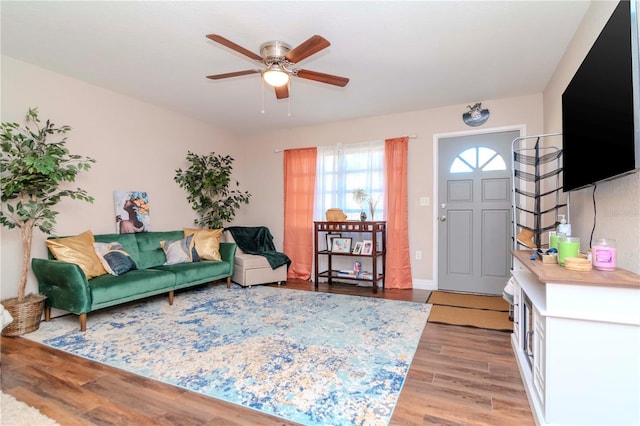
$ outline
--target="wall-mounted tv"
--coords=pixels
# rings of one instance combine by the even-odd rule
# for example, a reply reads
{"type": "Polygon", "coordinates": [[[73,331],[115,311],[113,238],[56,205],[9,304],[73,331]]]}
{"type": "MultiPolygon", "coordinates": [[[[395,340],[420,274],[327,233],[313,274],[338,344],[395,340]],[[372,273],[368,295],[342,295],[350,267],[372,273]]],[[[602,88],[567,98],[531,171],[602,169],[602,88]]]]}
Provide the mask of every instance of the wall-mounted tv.
{"type": "Polygon", "coordinates": [[[563,187],[564,192],[580,189],[598,182],[618,177],[640,168],[640,81],[637,5],[635,0],[624,0],[619,3],[562,95],[563,187]]]}

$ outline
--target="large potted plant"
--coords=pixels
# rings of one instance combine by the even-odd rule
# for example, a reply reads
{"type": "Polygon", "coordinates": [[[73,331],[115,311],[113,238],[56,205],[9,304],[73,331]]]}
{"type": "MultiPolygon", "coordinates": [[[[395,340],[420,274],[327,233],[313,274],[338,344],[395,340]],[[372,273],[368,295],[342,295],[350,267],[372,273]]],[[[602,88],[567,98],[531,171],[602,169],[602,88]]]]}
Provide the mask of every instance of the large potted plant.
{"type": "Polygon", "coordinates": [[[189,151],[186,158],[190,165],[187,170],[177,169],[174,179],[180,187],[188,192],[188,200],[199,217],[193,222],[199,226],[211,229],[219,229],[234,219],[237,210],[243,204],[248,204],[251,194],[231,187],[232,184],[239,186],[238,181],[233,181],[231,177],[233,169],[233,158],[228,155],[224,156],[213,152],[207,155],[199,155],[189,151]]]}
{"type": "Polygon", "coordinates": [[[24,127],[12,122],[5,122],[0,125],[0,168],[1,194],[0,223],[10,229],[19,228],[22,242],[22,268],[17,297],[7,299],[0,302],[13,317],[13,322],[2,331],[2,335],[9,336],[21,335],[36,330],[39,326],[46,296],[38,294],[25,295],[27,280],[31,257],[33,232],[35,227],[46,234],[52,234],[56,221],[57,212],[54,207],[65,197],[93,202],[93,198],[83,188],[69,189],[63,184],[73,182],[80,171],[89,170],[94,159],[69,153],[65,145],[67,139],[63,135],[72,129],[66,125],[57,127],[48,120],[43,126],[38,117],[37,108],[28,108],[24,127]],[[51,142],[48,137],[57,135],[62,138],[51,142]]]}

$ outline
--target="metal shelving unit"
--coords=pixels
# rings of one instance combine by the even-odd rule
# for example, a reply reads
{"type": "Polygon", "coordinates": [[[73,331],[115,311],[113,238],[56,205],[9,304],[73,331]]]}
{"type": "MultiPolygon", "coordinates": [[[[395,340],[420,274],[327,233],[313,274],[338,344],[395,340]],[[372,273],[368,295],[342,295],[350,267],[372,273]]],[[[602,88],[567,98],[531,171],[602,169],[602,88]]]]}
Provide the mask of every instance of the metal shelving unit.
{"type": "Polygon", "coordinates": [[[558,222],[558,214],[564,214],[569,221],[569,198],[562,191],[562,150],[555,146],[543,146],[542,141],[546,139],[561,136],[561,133],[551,133],[515,138],[512,143],[512,171],[513,249],[531,248],[518,241],[517,236],[524,230],[532,231],[534,247],[542,248],[548,245],[548,238],[544,238],[547,232],[556,229],[558,222]]]}

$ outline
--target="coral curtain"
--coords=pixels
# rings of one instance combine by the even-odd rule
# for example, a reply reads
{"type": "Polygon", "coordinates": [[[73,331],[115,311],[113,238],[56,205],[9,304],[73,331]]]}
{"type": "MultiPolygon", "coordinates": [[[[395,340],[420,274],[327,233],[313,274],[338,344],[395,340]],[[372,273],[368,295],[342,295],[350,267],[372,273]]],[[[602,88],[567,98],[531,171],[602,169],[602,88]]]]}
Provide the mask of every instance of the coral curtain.
{"type": "Polygon", "coordinates": [[[287,279],[300,279],[309,280],[311,276],[313,257],[313,230],[314,194],[316,174],[317,148],[306,148],[284,150],[284,252],[292,261],[288,271],[287,279]]]}
{"type": "Polygon", "coordinates": [[[410,259],[408,223],[408,180],[407,176],[408,137],[385,139],[386,194],[387,244],[385,279],[385,288],[404,289],[409,289],[413,288],[410,259]]]}

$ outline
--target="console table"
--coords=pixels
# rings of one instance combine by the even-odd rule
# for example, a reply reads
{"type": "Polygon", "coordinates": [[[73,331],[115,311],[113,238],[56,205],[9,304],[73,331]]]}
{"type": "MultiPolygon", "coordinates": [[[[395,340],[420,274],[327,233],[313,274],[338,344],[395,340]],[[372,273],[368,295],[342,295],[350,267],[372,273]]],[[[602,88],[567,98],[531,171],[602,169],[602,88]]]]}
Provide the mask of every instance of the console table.
{"type": "Polygon", "coordinates": [[[332,222],[322,222],[316,221],[314,225],[315,282],[315,288],[318,290],[319,278],[326,278],[330,286],[334,279],[357,281],[363,281],[372,283],[373,293],[377,293],[378,283],[380,283],[384,291],[386,244],[386,221],[354,221],[332,222]],[[357,240],[362,241],[368,238],[372,243],[372,254],[353,254],[353,242],[348,253],[335,253],[321,241],[326,241],[326,235],[332,233],[346,234],[353,234],[357,240]],[[364,258],[368,263],[363,266],[371,265],[371,277],[352,277],[340,275],[338,270],[334,269],[332,259],[336,257],[355,257],[364,258]],[[321,256],[326,257],[328,266],[326,270],[319,272],[319,260],[321,256]]]}
{"type": "Polygon", "coordinates": [[[512,336],[512,346],[537,425],[640,425],[640,276],[621,269],[609,272],[597,271],[580,272],[568,270],[556,264],[545,264],[540,260],[530,260],[530,250],[513,250],[514,264],[512,273],[514,288],[514,330],[512,336]]]}

